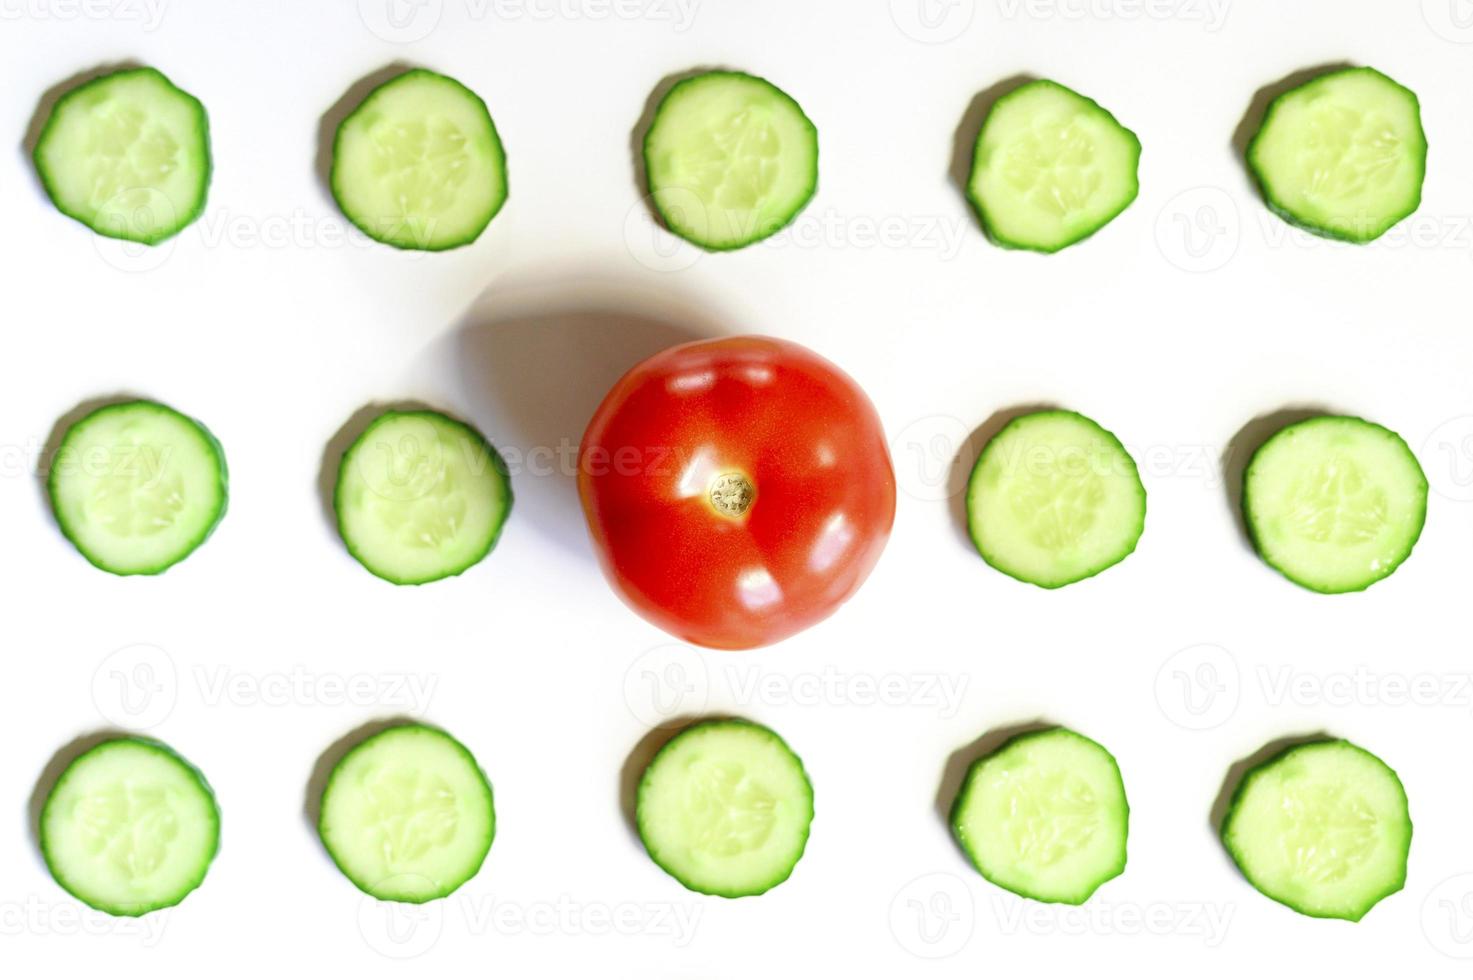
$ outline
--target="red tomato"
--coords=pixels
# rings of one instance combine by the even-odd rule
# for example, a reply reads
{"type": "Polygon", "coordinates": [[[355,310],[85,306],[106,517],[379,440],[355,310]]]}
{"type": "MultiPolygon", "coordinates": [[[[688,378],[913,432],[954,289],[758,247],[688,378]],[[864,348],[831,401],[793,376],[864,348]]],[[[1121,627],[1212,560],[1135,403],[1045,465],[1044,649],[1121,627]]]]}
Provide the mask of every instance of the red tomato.
{"type": "Polygon", "coordinates": [[[799,345],[767,337],[737,337],[679,345],[636,365],[608,394],[585,432],[579,455],[579,491],[599,558],[613,586],[634,609],[667,632],[704,646],[738,650],[773,643],[821,621],[856,592],[879,558],[894,520],[895,480],[879,418],[865,394],[840,369],[799,345]]]}

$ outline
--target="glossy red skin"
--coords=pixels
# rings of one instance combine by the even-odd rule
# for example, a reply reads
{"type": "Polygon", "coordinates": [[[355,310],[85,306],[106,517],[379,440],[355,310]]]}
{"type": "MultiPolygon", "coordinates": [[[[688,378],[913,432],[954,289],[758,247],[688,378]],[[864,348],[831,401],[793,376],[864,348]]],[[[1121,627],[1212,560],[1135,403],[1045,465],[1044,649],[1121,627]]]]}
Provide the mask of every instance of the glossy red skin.
{"type": "Polygon", "coordinates": [[[854,594],[879,559],[894,520],[895,479],[879,418],[865,394],[838,368],[800,345],[767,337],[734,337],[675,346],[637,365],[615,385],[593,417],[580,446],[578,483],[594,545],[609,581],[629,605],[654,624],[682,639],[711,648],[744,649],[773,643],[821,621],[854,594]],[[734,470],[750,477],[756,496],[742,518],[723,517],[709,502],[710,478],[734,470]]]}

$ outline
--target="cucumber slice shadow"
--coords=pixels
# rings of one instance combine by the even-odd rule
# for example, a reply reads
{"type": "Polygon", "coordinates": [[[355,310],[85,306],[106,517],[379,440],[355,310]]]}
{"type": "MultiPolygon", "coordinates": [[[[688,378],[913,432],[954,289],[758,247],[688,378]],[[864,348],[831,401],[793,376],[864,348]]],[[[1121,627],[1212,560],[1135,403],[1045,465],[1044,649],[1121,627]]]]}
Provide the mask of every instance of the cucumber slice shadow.
{"type": "Polygon", "coordinates": [[[1350,61],[1337,61],[1319,64],[1293,72],[1258,89],[1254,94],[1245,113],[1234,130],[1230,143],[1244,176],[1261,203],[1268,207],[1265,195],[1248,161],[1248,150],[1254,138],[1261,128],[1269,107],[1275,99],[1321,76],[1357,66],[1350,61]]]}
{"type": "MultiPolygon", "coordinates": [[[[413,70],[418,66],[402,60],[397,60],[353,82],[343,95],[326,110],[319,119],[314,166],[314,171],[320,191],[335,214],[341,214],[340,207],[332,191],[331,178],[336,137],[340,125],[372,92],[389,81],[413,70]]],[[[350,230],[355,230],[347,219],[350,230]]]]}
{"type": "Polygon", "coordinates": [[[664,76],[653,87],[630,134],[629,146],[636,193],[646,212],[659,228],[666,228],[664,220],[656,207],[649,187],[645,153],[646,137],[665,98],[679,83],[713,72],[724,71],[738,72],[742,70],[721,65],[703,65],[664,76]]]}
{"type": "Polygon", "coordinates": [[[1219,459],[1221,476],[1227,504],[1242,543],[1254,556],[1259,556],[1242,505],[1244,483],[1247,467],[1257,452],[1269,439],[1288,426],[1326,415],[1344,414],[1334,409],[1319,405],[1306,404],[1288,407],[1256,416],[1244,425],[1230,438],[1219,459]]]}
{"type": "Polygon", "coordinates": [[[45,511],[53,529],[65,536],[51,499],[49,484],[52,465],[67,435],[76,424],[100,409],[136,401],[151,401],[150,396],[128,392],[119,392],[83,401],[59,417],[48,434],[37,462],[34,474],[38,490],[43,502],[45,511]]]}
{"type": "Polygon", "coordinates": [[[106,728],[92,731],[74,738],[59,749],[48,760],[36,782],[27,804],[27,825],[36,858],[49,877],[51,873],[45,862],[41,846],[41,817],[47,801],[60,778],[76,759],[104,743],[119,739],[137,739],[150,737],[139,733],[117,728],[106,728]]]}
{"type": "Polygon", "coordinates": [[[650,730],[635,743],[619,770],[619,807],[625,825],[634,844],[644,853],[645,845],[638,831],[637,812],[638,791],[644,776],[655,756],[673,739],[698,723],[714,721],[746,720],[734,715],[720,714],[702,714],[698,715],[681,715],[670,718],[650,730]]]}
{"type": "Polygon", "coordinates": [[[347,753],[364,741],[387,730],[407,725],[430,725],[424,720],[406,715],[397,715],[369,721],[356,727],[334,741],[320,754],[314,763],[306,786],[303,813],[306,823],[319,851],[331,861],[332,857],[322,840],[319,828],[322,797],[332,773],[347,753]]]}
{"type": "Polygon", "coordinates": [[[1024,85],[1040,80],[1039,76],[1028,73],[1018,73],[996,82],[974,95],[963,113],[953,136],[953,148],[948,170],[949,181],[963,200],[968,211],[981,229],[981,217],[968,192],[968,187],[974,162],[977,142],[983,124],[997,101],[1024,85]]]}
{"type": "Polygon", "coordinates": [[[100,78],[120,71],[147,68],[146,64],[135,59],[125,59],[98,65],[75,74],[50,87],[43,92],[29,121],[19,148],[24,157],[25,169],[29,172],[36,190],[50,203],[50,196],[35,165],[35,151],[41,136],[58,102],[71,91],[100,78]]]}
{"type": "Polygon", "coordinates": [[[995,753],[1017,737],[1061,728],[1059,723],[1040,718],[991,728],[971,742],[953,751],[944,764],[933,806],[957,854],[961,856],[967,868],[973,868],[972,860],[960,843],[953,828],[953,812],[962,788],[971,769],[976,762],[995,753]]]}
{"type": "Polygon", "coordinates": [[[1337,741],[1339,737],[1322,730],[1316,732],[1281,737],[1270,741],[1249,755],[1237,760],[1229,767],[1223,783],[1209,811],[1209,825],[1218,844],[1222,856],[1240,877],[1242,873],[1226,849],[1222,835],[1225,822],[1244,780],[1250,773],[1276,758],[1296,748],[1317,743],[1337,741]]]}
{"type": "Polygon", "coordinates": [[[1061,410],[1062,406],[1052,402],[1041,402],[1013,406],[996,411],[972,431],[959,447],[949,467],[947,477],[948,500],[953,525],[968,553],[975,554],[977,548],[970,534],[967,504],[967,490],[971,475],[983,450],[1008,424],[1020,417],[1040,412],[1061,410]]]}

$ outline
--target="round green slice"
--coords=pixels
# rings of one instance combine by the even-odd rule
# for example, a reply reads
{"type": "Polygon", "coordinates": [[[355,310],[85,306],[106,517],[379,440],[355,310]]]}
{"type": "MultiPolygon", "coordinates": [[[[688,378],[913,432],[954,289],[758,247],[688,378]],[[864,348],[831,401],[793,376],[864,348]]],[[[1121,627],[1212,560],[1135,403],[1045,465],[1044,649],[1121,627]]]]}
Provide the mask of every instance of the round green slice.
{"type": "Polygon", "coordinates": [[[1339,593],[1362,590],[1393,573],[1412,552],[1425,522],[1428,482],[1412,451],[1397,434],[1377,424],[1346,416],[1320,416],[1287,426],[1268,439],[1252,456],[1244,474],[1242,504],[1247,527],[1261,558],[1292,581],[1320,593],[1339,593]]]}
{"type": "Polygon", "coordinates": [[[55,104],[37,140],[33,156],[41,182],[57,209],[102,235],[152,245],[173,236],[196,219],[203,211],[211,172],[208,120],[202,104],[153,68],[129,68],[106,74],[69,91],[55,104]]]}
{"type": "Polygon", "coordinates": [[[418,903],[446,897],[479,872],[495,836],[495,817],[491,786],[470,751],[444,731],[419,724],[403,724],[383,730],[356,745],[333,767],[321,800],[318,829],[324,846],[341,871],[359,889],[381,900],[418,903]]]}
{"type": "Polygon", "coordinates": [[[1140,143],[1137,136],[1097,103],[1051,80],[1035,80],[1006,93],[991,107],[978,135],[967,193],[990,240],[1006,247],[1053,253],[1092,235],[1126,209],[1137,198],[1140,143]]]}
{"type": "Polygon", "coordinates": [[[60,530],[93,565],[118,575],[158,574],[190,555],[209,535],[224,516],[228,497],[226,464],[221,446],[202,424],[164,405],[149,401],[132,401],[105,406],[85,416],[66,432],[51,462],[47,489],[60,530]]]}
{"type": "Polygon", "coordinates": [[[678,82],[661,100],[644,140],[643,151],[651,202],[666,226],[678,236],[711,251],[737,249],[770,236],[789,224],[807,204],[815,192],[818,172],[817,130],[796,101],[767,80],[736,71],[712,71],[678,82]]]}
{"type": "Polygon", "coordinates": [[[690,890],[730,898],[759,895],[787,880],[803,855],[814,813],[812,787],[800,760],[775,732],[754,723],[733,718],[699,722],[684,729],[659,751],[646,769],[637,792],[636,821],[641,839],[654,862],[690,890]]]}
{"type": "Polygon", "coordinates": [[[1221,831],[1225,846],[1248,881],[1264,895],[1307,916],[1358,921],[1382,899],[1402,889],[1405,882],[1412,830],[1406,794],[1396,773],[1372,753],[1341,739],[1293,747],[1251,771],[1237,790],[1221,831]]]}
{"type": "Polygon", "coordinates": [[[212,791],[200,773],[166,746],[149,739],[123,737],[107,740],[74,758],[48,793],[40,818],[40,847],[51,874],[66,891],[92,907],[114,915],[136,916],[178,904],[202,882],[219,847],[220,816],[212,791]]]}
{"type": "Polygon", "coordinates": [[[479,96],[454,79],[423,69],[412,69],[381,84],[340,124],[334,141],[330,188],[345,216],[369,237],[401,249],[440,251],[473,243],[506,202],[508,191],[505,153],[488,109],[479,96]]]}
{"type": "Polygon", "coordinates": [[[1144,528],[1146,495],[1133,459],[1116,437],[1086,417],[1070,411],[1050,410],[1019,416],[1008,423],[984,448],[969,478],[966,506],[970,536],[982,557],[993,567],[1013,577],[1046,588],[1056,588],[1087,578],[1123,560],[1133,551],[1144,528]]]}
{"type": "Polygon", "coordinates": [[[1418,208],[1428,152],[1415,93],[1374,69],[1357,67],[1328,72],[1277,97],[1268,107],[1263,123],[1247,149],[1248,163],[1270,208],[1290,223],[1327,237],[1358,243],[1372,241],[1418,208]]]}
{"type": "Polygon", "coordinates": [[[505,462],[488,441],[470,426],[434,411],[388,411],[376,418],[347,451],[341,461],[334,499],[340,533],[350,553],[372,573],[396,584],[421,584],[457,575],[479,562],[494,548],[512,505],[512,491],[505,462]]]}
{"type": "Polygon", "coordinates": [[[990,882],[1022,896],[1045,902],[1082,905],[1103,883],[1121,874],[1125,867],[1129,809],[1119,768],[1113,756],[1099,744],[1069,729],[1055,728],[1014,737],[993,753],[972,763],[952,810],[951,821],[956,838],[979,872],[990,882]]]}

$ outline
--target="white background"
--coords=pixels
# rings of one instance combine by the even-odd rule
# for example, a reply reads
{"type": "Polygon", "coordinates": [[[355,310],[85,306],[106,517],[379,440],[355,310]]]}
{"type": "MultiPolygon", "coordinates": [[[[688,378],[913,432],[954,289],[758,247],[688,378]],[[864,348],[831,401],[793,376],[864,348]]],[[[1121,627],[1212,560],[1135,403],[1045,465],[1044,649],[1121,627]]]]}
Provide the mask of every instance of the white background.
{"type": "Polygon", "coordinates": [[[421,975],[688,977],[1061,975],[1111,964],[1147,975],[1452,975],[1473,952],[1470,764],[1469,546],[1473,539],[1473,352],[1467,302],[1473,270],[1473,21],[1458,0],[1173,3],[1160,0],[669,1],[429,0],[391,24],[383,0],[332,3],[91,0],[0,0],[0,129],[15,148],[0,161],[3,382],[0,386],[0,745],[0,969],[8,975],[254,976],[268,970],[374,977],[421,975]],[[740,656],[679,649],[619,604],[594,567],[569,477],[543,452],[573,445],[604,389],[633,361],[677,339],[723,332],[769,332],[809,344],[847,369],[872,395],[892,435],[902,498],[890,549],[859,597],[826,623],[778,647],[740,656]],[[1435,490],[1422,543],[1397,575],[1359,596],[1317,597],[1273,575],[1247,548],[1222,485],[1223,458],[1250,420],[1298,405],[1358,413],[1399,430],[1419,453],[1435,490]],[[1253,893],[1217,845],[1209,816],[1230,765],[1274,739],[1318,730],[1358,740],[1402,773],[1416,825],[1407,887],[1355,925],[1305,919],[1253,893]],[[817,791],[809,851],[790,881],[765,897],[731,902],[688,894],[646,859],[621,814],[621,770],[656,716],[651,683],[671,714],[728,710],[772,724],[804,757],[817,791]],[[28,799],[49,759],[70,740],[113,725],[150,730],[204,769],[223,806],[223,849],[202,888],[177,909],[136,922],[85,914],[49,880],[28,831],[28,799]],[[475,245],[438,257],[404,254],[349,235],[314,171],[322,117],[357,81],[398,60],[449,72],[485,96],[509,153],[511,201],[475,245]],[[495,784],[500,831],[483,872],[449,901],[388,918],[332,869],[303,814],[317,756],[356,725],[406,712],[444,726],[473,748],[495,784]],[[344,554],[320,503],[324,446],[367,403],[415,398],[470,418],[513,459],[518,503],[498,550],[461,578],[417,589],[380,583],[344,554]],[[821,186],[795,230],[737,254],[700,257],[651,226],[633,175],[630,134],[660,79],[705,64],[768,75],[800,100],[821,131],[821,186]],[[1138,553],[1096,579],[1048,593],[990,571],[964,541],[949,477],[972,463],[968,434],[1001,411],[1038,402],[1081,409],[1121,436],[1140,461],[1151,507],[1138,553]],[[1431,149],[1422,210],[1376,245],[1344,248],[1292,232],[1260,206],[1231,142],[1257,90],[1295,71],[1340,60],[1375,65],[1420,93],[1431,149]],[[951,842],[936,804],[957,773],[947,760],[987,731],[1040,718],[1077,727],[1119,756],[1132,806],[1129,868],[1081,911],[1023,904],[976,877],[951,842]],[[158,579],[117,579],[90,568],[54,530],[34,473],[52,425],[81,402],[122,391],[157,397],[205,421],[225,444],[233,482],[229,515],[200,552],[158,579]],[[216,171],[205,216],[166,247],[141,255],[98,240],[47,204],[19,144],[44,93],[76,73],[130,58],[159,67],[209,107],[216,171]],[[977,95],[1019,72],[1050,76],[1100,100],[1143,140],[1140,199],[1095,238],[1051,258],[1005,251],[984,242],[952,180],[956,141],[974,137],[977,95]]]}

